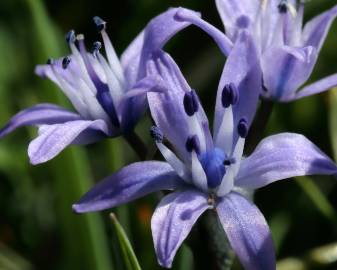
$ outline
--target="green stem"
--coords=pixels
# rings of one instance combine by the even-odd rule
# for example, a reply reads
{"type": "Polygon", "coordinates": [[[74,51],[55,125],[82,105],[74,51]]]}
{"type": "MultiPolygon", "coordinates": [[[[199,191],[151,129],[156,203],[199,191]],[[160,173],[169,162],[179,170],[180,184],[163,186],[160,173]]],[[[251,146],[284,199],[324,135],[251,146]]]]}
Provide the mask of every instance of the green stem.
{"type": "Polygon", "coordinates": [[[194,265],[196,270],[208,269],[209,270],[230,270],[234,259],[234,254],[231,248],[226,235],[220,222],[217,213],[213,210],[208,210],[198,221],[196,226],[194,226],[192,233],[188,240],[194,256],[194,265]]]}
{"type": "Polygon", "coordinates": [[[257,145],[261,140],[263,138],[264,132],[265,129],[272,113],[274,106],[274,102],[268,100],[262,99],[261,104],[259,108],[254,122],[253,122],[246,140],[245,147],[245,154],[249,154],[253,152],[253,151],[257,145]]]}

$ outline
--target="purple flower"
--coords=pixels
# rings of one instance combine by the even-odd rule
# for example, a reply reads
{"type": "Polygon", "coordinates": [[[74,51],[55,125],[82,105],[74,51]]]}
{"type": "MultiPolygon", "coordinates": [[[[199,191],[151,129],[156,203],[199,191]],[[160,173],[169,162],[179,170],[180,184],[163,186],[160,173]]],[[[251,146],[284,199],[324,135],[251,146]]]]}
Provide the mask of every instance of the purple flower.
{"type": "Polygon", "coordinates": [[[23,111],[14,116],[4,128],[0,130],[0,137],[4,136],[21,126],[30,125],[39,126],[39,136],[29,144],[28,153],[32,164],[37,164],[50,160],[70,144],[86,144],[94,142],[106,137],[113,137],[130,132],[138,121],[147,107],[146,92],[151,91],[162,91],[161,80],[158,76],[146,76],[146,63],[152,52],[159,49],[177,32],[189,25],[189,23],[178,22],[172,18],[178,9],[171,9],[153,19],[124,52],[119,60],[108,36],[105,30],[107,24],[101,19],[95,16],[94,21],[103,39],[107,59],[100,53],[101,43],[96,41],[90,54],[86,49],[83,35],[75,35],[75,31],[71,31],[65,36],[72,52],[69,56],[56,60],[49,59],[47,65],[36,66],[36,74],[48,78],[58,85],[65,95],[69,98],[77,113],[72,112],[52,104],[39,104],[23,111]],[[74,43],[78,41],[78,46],[74,43]]]}
{"type": "Polygon", "coordinates": [[[303,1],[287,0],[216,0],[216,4],[226,31],[226,35],[194,14],[190,10],[180,9],[177,13],[176,20],[193,23],[208,33],[213,37],[226,56],[230,50],[231,43],[235,41],[243,29],[249,32],[253,37],[259,52],[264,86],[263,94],[266,98],[284,102],[292,101],[307,96],[325,91],[337,85],[337,74],[331,75],[312,84],[303,87],[303,85],[310,77],[329,29],[337,14],[337,6],[336,6],[312,19],[303,26],[303,17],[304,5],[303,1]]]}
{"type": "Polygon", "coordinates": [[[190,88],[174,61],[164,52],[157,52],[147,66],[148,73],[160,75],[168,90],[160,93],[151,92],[147,94],[151,113],[156,124],[151,130],[151,134],[166,162],[154,161],[138,162],[125,167],[99,183],[83,196],[79,202],[73,205],[74,211],[78,213],[102,210],[122,204],[159,190],[175,190],[165,196],[155,210],[151,223],[154,244],[159,264],[165,267],[170,267],[178,249],[201,214],[209,209],[216,211],[233,248],[245,268],[251,270],[275,270],[275,255],[271,235],[267,224],[263,216],[255,205],[243,195],[245,189],[254,190],[276,181],[296,176],[315,174],[335,175],[337,171],[335,163],[302,135],[287,133],[275,135],[264,139],[247,159],[242,157],[246,135],[255,113],[261,86],[261,72],[258,67],[258,57],[253,40],[243,31],[236,42],[227,60],[219,85],[216,104],[213,137],[209,129],[207,117],[194,90],[190,88]]]}

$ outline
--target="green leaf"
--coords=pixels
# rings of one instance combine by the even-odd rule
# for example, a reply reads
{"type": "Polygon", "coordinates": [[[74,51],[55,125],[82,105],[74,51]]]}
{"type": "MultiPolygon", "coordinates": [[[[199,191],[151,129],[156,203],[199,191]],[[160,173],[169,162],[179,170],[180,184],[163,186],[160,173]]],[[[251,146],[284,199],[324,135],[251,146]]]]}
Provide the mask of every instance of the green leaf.
{"type": "Polygon", "coordinates": [[[123,228],[116,218],[115,214],[111,213],[110,216],[111,219],[113,224],[113,227],[119,241],[119,244],[121,248],[124,260],[124,262],[128,270],[141,270],[141,268],[138,262],[137,258],[135,254],[128,238],[123,228]]]}
{"type": "MultiPolygon", "coordinates": [[[[112,270],[113,268],[109,252],[106,233],[102,218],[98,214],[74,215],[71,210],[71,205],[93,186],[91,171],[87,153],[83,148],[76,147],[72,147],[62,152],[61,155],[44,166],[50,170],[50,174],[55,182],[55,194],[59,194],[57,201],[58,214],[60,230],[63,234],[62,239],[64,239],[62,250],[67,258],[67,267],[64,269],[81,269],[112,270]]],[[[62,44],[63,36],[58,34],[44,7],[43,1],[39,0],[26,0],[27,8],[31,15],[32,39],[36,48],[38,48],[35,53],[37,63],[45,62],[48,56],[60,57],[63,50],[62,44]]],[[[68,104],[68,103],[62,92],[50,83],[46,84],[38,84],[39,99],[61,105],[68,104]]]]}
{"type": "Polygon", "coordinates": [[[306,194],[310,199],[314,205],[324,217],[331,221],[330,222],[336,226],[337,226],[337,218],[336,213],[333,207],[325,196],[320,189],[315,183],[313,180],[308,177],[301,177],[296,179],[296,182],[306,194]]]}

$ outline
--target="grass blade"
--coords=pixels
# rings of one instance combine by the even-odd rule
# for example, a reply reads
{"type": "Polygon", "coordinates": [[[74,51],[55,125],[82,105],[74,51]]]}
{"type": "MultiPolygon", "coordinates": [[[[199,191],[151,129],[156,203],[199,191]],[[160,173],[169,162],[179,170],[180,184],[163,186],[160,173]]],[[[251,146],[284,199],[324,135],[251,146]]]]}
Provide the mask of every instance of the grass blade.
{"type": "Polygon", "coordinates": [[[136,256],[124,230],[118,221],[115,215],[116,214],[110,213],[110,217],[112,221],[115,232],[119,241],[119,242],[122,252],[125,264],[128,270],[141,270],[141,268],[139,264],[136,256]]]}

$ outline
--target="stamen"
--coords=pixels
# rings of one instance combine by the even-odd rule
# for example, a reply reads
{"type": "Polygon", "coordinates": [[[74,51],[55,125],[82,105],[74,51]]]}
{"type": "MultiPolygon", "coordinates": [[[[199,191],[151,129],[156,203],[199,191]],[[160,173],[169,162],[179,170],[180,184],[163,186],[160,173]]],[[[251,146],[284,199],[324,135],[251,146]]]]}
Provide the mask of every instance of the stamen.
{"type": "Polygon", "coordinates": [[[199,108],[199,104],[197,96],[194,90],[191,91],[186,93],[185,92],[184,101],[183,99],[184,107],[185,111],[188,116],[192,116],[197,112],[199,108]]]}
{"type": "Polygon", "coordinates": [[[95,56],[97,53],[98,52],[99,52],[102,46],[102,43],[98,41],[97,41],[93,43],[92,52],[95,56]]]}
{"type": "Polygon", "coordinates": [[[234,158],[228,158],[224,160],[223,165],[226,166],[230,166],[232,164],[236,163],[236,159],[234,158]]]}
{"type": "Polygon", "coordinates": [[[221,98],[222,104],[224,108],[228,108],[230,105],[234,105],[238,102],[239,96],[238,91],[235,85],[236,84],[231,83],[225,85],[222,92],[222,96],[221,98]]]}
{"type": "Polygon", "coordinates": [[[71,61],[71,58],[68,56],[67,56],[63,58],[62,63],[62,68],[65,69],[68,67],[71,61]]]}
{"type": "Polygon", "coordinates": [[[53,65],[54,63],[54,59],[50,58],[48,58],[46,62],[48,66],[49,65],[53,65]]]}
{"type": "Polygon", "coordinates": [[[239,122],[237,127],[238,133],[241,138],[246,138],[248,134],[248,124],[246,119],[245,118],[241,118],[239,122]]]}
{"type": "Polygon", "coordinates": [[[236,22],[236,26],[242,29],[244,29],[248,28],[248,27],[250,23],[250,21],[249,17],[248,17],[244,15],[240,16],[239,18],[237,18],[236,22]]]}
{"type": "Polygon", "coordinates": [[[155,142],[159,143],[163,143],[162,142],[164,138],[163,134],[159,127],[155,126],[152,126],[150,129],[150,133],[151,137],[155,140],[155,142]]]}
{"type": "Polygon", "coordinates": [[[70,30],[66,35],[65,38],[67,43],[74,43],[76,40],[75,32],[74,30],[70,30]]]}
{"type": "Polygon", "coordinates": [[[93,19],[93,20],[96,25],[98,32],[100,32],[106,28],[106,22],[99,17],[97,16],[96,15],[93,19]]]}
{"type": "Polygon", "coordinates": [[[187,138],[185,146],[188,152],[192,152],[193,150],[198,154],[200,154],[201,150],[200,152],[200,143],[198,137],[195,135],[188,137],[188,140],[187,138]]]}
{"type": "Polygon", "coordinates": [[[280,13],[287,13],[288,9],[288,5],[287,0],[281,0],[278,6],[278,9],[280,13]]]}
{"type": "Polygon", "coordinates": [[[96,93],[96,97],[103,109],[109,116],[112,124],[116,127],[120,128],[120,123],[118,117],[112,98],[109,92],[109,88],[107,84],[101,81],[98,75],[94,69],[89,59],[84,42],[84,35],[80,34],[77,37],[79,44],[80,53],[83,59],[85,67],[87,70],[89,76],[97,91],[96,93]]]}

